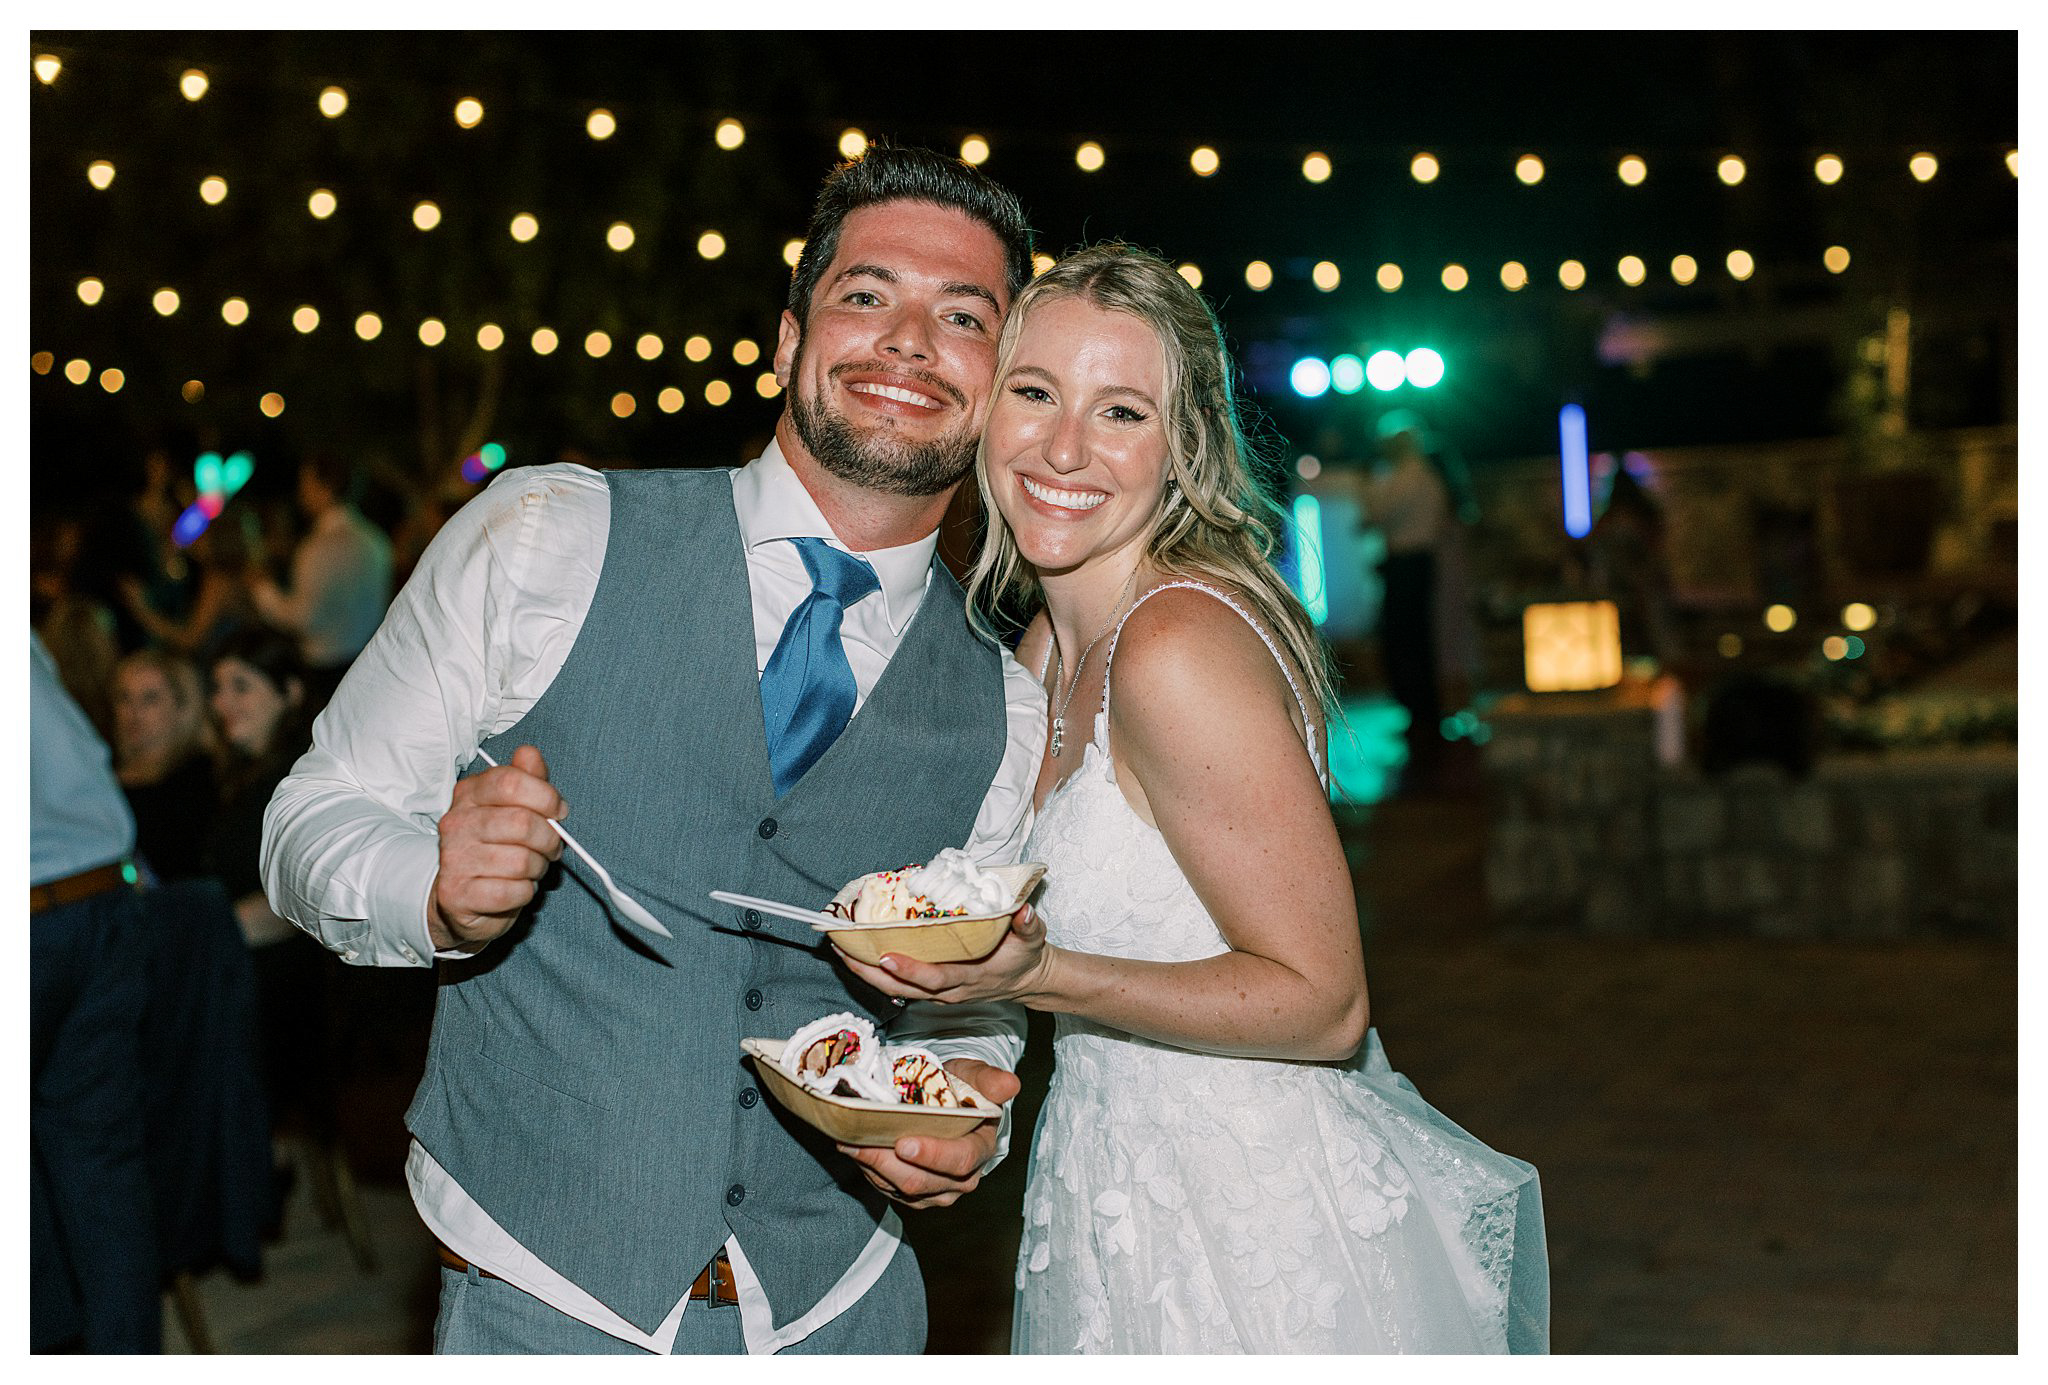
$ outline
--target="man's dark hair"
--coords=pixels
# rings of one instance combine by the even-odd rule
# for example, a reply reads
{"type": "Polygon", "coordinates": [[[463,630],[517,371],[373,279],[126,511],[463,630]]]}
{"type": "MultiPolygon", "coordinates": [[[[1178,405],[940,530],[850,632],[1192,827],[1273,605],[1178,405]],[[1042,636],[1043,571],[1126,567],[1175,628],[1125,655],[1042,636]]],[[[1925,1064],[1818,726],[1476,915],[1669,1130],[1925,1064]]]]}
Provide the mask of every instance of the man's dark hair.
{"type": "Polygon", "coordinates": [[[1006,300],[1013,298],[1032,277],[1033,234],[1016,195],[966,162],[925,149],[896,147],[876,142],[861,158],[839,166],[828,176],[815,205],[801,255],[793,275],[787,305],[801,327],[806,325],[813,292],[834,256],[846,216],[859,209],[898,200],[918,201],[958,210],[987,227],[1003,245],[1006,265],[1006,300]]]}

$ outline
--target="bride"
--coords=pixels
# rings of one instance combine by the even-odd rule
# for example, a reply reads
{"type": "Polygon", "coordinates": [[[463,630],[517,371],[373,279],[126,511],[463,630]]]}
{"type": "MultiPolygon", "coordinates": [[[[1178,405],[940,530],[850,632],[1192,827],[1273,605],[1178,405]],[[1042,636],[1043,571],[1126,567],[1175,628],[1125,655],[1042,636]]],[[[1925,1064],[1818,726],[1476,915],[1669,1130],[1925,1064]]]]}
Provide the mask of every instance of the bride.
{"type": "Polygon", "coordinates": [[[1329,670],[1306,614],[1270,566],[1276,511],[1254,482],[1218,325],[1203,299],[1161,259],[1117,244],[1069,257],[1021,293],[1006,321],[978,471],[989,528],[968,589],[980,608],[1038,606],[1017,653],[1045,681],[1054,717],[1036,788],[1037,818],[1025,855],[1050,867],[1040,902],[981,963],[933,966],[896,956],[851,968],[894,997],[952,1003],[1005,997],[1057,1016],[1056,1067],[1035,1138],[1025,1200],[1013,1348],[1022,1352],[1497,1352],[1547,1349],[1548,1296],[1537,1171],[1485,1147],[1426,1104],[1389,1065],[1368,1020],[1367,990],[1351,879],[1327,802],[1324,725],[1334,699],[1329,670]]]}

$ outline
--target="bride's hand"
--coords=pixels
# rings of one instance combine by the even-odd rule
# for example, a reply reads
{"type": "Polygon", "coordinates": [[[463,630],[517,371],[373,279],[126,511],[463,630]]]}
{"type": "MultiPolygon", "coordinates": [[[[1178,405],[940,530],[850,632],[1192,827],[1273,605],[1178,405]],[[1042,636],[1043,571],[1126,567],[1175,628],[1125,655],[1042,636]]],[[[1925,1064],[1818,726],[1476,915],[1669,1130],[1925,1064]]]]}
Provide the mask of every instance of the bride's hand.
{"type": "Polygon", "coordinates": [[[885,954],[878,968],[839,953],[841,963],[874,988],[900,1001],[926,1000],[946,1004],[991,1000],[1018,1000],[1029,1004],[1034,997],[1046,994],[1048,973],[1057,950],[1047,944],[1044,925],[1028,904],[1013,914],[1010,928],[992,954],[972,963],[932,964],[894,953],[885,954]]]}

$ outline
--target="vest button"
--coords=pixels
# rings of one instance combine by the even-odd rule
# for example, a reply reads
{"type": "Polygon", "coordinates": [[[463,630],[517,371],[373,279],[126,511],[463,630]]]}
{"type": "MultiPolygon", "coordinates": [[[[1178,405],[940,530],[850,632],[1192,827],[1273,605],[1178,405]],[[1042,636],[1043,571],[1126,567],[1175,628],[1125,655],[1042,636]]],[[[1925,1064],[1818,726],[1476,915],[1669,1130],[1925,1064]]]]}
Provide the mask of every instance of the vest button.
{"type": "Polygon", "coordinates": [[[757,828],[758,835],[763,839],[770,839],[774,837],[779,829],[779,825],[776,819],[772,817],[762,819],[757,828]]]}
{"type": "Polygon", "coordinates": [[[757,989],[751,989],[744,995],[744,1003],[749,1011],[758,1011],[763,1007],[764,1001],[763,993],[757,989]]]}
{"type": "Polygon", "coordinates": [[[759,930],[763,925],[763,920],[761,915],[757,910],[749,909],[744,912],[741,921],[743,927],[750,931],[759,930]]]}
{"type": "Polygon", "coordinates": [[[746,1190],[743,1185],[735,1183],[727,1189],[725,1196],[728,1205],[736,1207],[742,1203],[746,1196],[746,1190]]]}
{"type": "Polygon", "coordinates": [[[739,1103],[742,1107],[751,1109],[759,1102],[759,1095],[756,1089],[750,1087],[741,1089],[738,1096],[739,1103]]]}

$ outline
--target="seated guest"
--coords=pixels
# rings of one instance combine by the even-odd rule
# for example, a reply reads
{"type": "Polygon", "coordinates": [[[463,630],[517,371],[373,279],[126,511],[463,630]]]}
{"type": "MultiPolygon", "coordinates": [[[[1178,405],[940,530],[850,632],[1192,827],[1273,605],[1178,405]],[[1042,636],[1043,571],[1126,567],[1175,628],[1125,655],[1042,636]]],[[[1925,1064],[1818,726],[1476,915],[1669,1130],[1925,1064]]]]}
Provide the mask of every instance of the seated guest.
{"type": "Polygon", "coordinates": [[[200,674],[188,660],[165,651],[147,650],[128,655],[115,669],[113,702],[117,775],[136,821],[136,851],[157,881],[168,882],[202,876],[206,841],[217,804],[216,780],[207,750],[209,736],[200,674]]]}

